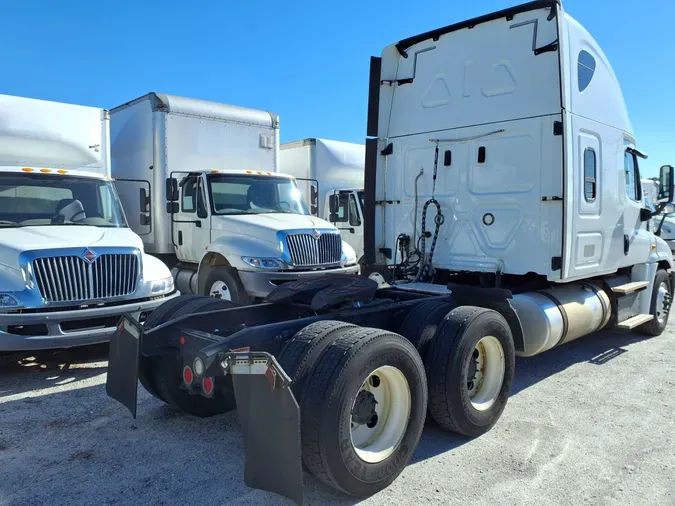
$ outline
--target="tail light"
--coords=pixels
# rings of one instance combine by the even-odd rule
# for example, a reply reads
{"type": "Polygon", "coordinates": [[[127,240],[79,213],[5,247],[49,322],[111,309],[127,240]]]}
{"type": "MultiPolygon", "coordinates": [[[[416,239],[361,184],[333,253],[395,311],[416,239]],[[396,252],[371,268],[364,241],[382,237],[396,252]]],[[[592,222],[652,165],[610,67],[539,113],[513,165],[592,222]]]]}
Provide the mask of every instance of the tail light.
{"type": "Polygon", "coordinates": [[[202,390],[205,394],[210,395],[213,393],[214,389],[214,382],[213,378],[209,377],[202,379],[202,390]]]}
{"type": "Polygon", "coordinates": [[[192,370],[189,366],[185,366],[183,369],[183,379],[186,384],[187,385],[191,385],[193,381],[194,377],[193,371],[192,370]]]}

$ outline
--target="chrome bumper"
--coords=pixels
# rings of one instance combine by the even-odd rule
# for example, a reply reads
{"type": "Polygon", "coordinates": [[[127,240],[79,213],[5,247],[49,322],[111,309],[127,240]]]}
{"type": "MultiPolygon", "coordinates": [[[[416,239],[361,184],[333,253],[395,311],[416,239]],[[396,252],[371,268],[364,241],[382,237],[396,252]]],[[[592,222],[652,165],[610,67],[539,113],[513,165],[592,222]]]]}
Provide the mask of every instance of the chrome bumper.
{"type": "Polygon", "coordinates": [[[40,350],[71,347],[108,342],[116,330],[120,319],[123,315],[128,314],[138,320],[142,313],[149,313],[168,300],[181,294],[177,291],[166,296],[148,301],[136,302],[120,305],[88,309],[18,314],[0,314],[0,351],[40,350]]]}
{"type": "Polygon", "coordinates": [[[309,279],[333,274],[350,275],[358,275],[361,267],[357,264],[353,266],[342,268],[319,271],[308,271],[298,272],[286,271],[282,272],[250,271],[239,271],[238,273],[245,289],[248,294],[255,297],[265,297],[276,287],[285,282],[309,279]]]}

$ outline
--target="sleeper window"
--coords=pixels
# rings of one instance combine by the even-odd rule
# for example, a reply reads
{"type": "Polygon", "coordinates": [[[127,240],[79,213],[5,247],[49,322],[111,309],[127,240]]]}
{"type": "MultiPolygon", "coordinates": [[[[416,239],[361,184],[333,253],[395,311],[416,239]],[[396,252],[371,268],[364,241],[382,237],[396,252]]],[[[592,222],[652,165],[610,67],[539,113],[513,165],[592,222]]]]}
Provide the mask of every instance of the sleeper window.
{"type": "Polygon", "coordinates": [[[593,77],[596,66],[595,60],[591,54],[583,50],[579,53],[578,60],[578,82],[579,92],[583,92],[589,85],[593,77]]]}
{"type": "Polygon", "coordinates": [[[596,173],[597,173],[596,154],[594,150],[590,148],[587,148],[584,153],[584,194],[587,202],[591,202],[595,201],[597,188],[596,173]]]}

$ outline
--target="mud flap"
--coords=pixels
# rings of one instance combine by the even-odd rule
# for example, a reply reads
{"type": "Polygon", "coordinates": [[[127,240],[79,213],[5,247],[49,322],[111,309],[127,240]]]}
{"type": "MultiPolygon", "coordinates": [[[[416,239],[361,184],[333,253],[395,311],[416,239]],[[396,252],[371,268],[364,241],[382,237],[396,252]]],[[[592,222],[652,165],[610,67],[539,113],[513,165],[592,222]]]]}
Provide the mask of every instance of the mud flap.
{"type": "Polygon", "coordinates": [[[232,376],[239,418],[244,438],[245,461],[244,482],[249,487],[259,489],[285,496],[300,505],[303,501],[303,480],[301,458],[300,429],[300,412],[298,404],[289,386],[281,386],[276,383],[273,374],[233,374],[232,376]]]}
{"type": "Polygon", "coordinates": [[[136,419],[139,361],[140,363],[140,343],[142,330],[141,325],[124,316],[119,324],[116,332],[111,338],[110,343],[106,385],[106,392],[109,396],[123,404],[136,419]]]}

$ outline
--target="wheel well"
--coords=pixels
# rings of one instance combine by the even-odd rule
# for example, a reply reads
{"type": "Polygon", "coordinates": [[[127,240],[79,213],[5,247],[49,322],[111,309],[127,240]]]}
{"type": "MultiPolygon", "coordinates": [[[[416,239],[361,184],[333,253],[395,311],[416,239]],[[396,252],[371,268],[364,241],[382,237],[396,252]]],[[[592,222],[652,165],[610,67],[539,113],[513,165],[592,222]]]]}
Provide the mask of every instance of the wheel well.
{"type": "Polygon", "coordinates": [[[663,269],[667,271],[671,269],[671,266],[669,262],[665,260],[662,260],[657,263],[659,269],[663,269]]]}
{"type": "Polygon", "coordinates": [[[212,271],[219,267],[231,267],[231,265],[223,255],[215,252],[208,252],[203,257],[198,268],[198,286],[197,284],[198,294],[203,294],[205,289],[206,281],[212,271]]]}

